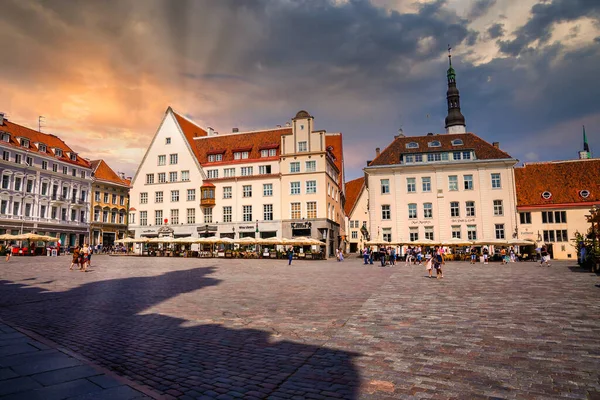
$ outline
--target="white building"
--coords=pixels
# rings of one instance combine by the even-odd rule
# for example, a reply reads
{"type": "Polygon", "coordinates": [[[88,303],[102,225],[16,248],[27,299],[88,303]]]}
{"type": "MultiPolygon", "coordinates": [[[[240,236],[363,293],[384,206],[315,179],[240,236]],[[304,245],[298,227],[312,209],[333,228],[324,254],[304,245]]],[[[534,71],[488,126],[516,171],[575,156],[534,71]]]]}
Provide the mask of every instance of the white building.
{"type": "Polygon", "coordinates": [[[313,117],[303,111],[298,113],[289,126],[260,131],[240,132],[235,128],[231,134],[220,135],[210,128],[203,129],[169,108],[133,180],[131,189],[130,230],[134,230],[136,237],[152,237],[160,235],[189,236],[214,236],[240,238],[249,236],[266,238],[273,237],[311,236],[325,241],[330,255],[341,242],[343,214],[341,206],[344,196],[342,184],[343,178],[342,135],[313,130],[313,117]]]}
{"type": "Polygon", "coordinates": [[[365,178],[361,177],[354,180],[350,181],[345,184],[346,192],[346,202],[344,206],[346,217],[347,246],[346,251],[350,253],[355,253],[364,248],[364,243],[369,240],[368,231],[369,210],[368,209],[368,193],[365,184],[365,178]]]}
{"type": "Polygon", "coordinates": [[[76,153],[59,138],[54,135],[41,133],[9,121],[0,113],[0,149],[2,156],[0,163],[0,233],[17,234],[31,232],[59,237],[63,247],[81,244],[89,241],[89,195],[92,181],[90,163],[76,153]]]}

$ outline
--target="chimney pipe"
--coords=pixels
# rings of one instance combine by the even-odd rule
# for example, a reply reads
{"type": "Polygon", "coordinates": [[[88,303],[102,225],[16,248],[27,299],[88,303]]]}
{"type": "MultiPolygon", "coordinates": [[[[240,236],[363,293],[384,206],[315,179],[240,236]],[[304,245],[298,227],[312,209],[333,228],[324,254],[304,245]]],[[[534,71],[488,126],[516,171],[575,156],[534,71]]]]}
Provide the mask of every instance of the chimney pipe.
{"type": "Polygon", "coordinates": [[[292,126],[291,125],[291,123],[290,122],[286,122],[285,126],[288,127],[292,126]]]}
{"type": "Polygon", "coordinates": [[[239,132],[239,128],[235,127],[233,128],[232,129],[232,133],[237,133],[239,132]]]}
{"type": "Polygon", "coordinates": [[[376,153],[376,156],[377,158],[380,154],[380,148],[378,147],[375,149],[376,153]]]}
{"type": "Polygon", "coordinates": [[[279,124],[275,126],[278,128],[280,128],[283,127],[279,124]]]}
{"type": "Polygon", "coordinates": [[[211,127],[207,127],[207,135],[210,136],[214,136],[214,129],[211,127]]]}
{"type": "Polygon", "coordinates": [[[492,144],[495,148],[499,148],[499,142],[493,142],[492,144]]]}

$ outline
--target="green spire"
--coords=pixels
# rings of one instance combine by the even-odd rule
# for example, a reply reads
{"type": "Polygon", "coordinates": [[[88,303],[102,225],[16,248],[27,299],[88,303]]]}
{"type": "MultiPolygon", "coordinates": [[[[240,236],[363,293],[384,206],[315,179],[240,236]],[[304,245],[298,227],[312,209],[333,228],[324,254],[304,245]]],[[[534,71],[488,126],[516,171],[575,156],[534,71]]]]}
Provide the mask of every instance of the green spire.
{"type": "Polygon", "coordinates": [[[586,136],[585,127],[584,125],[583,128],[583,137],[584,147],[583,145],[584,151],[590,152],[589,147],[586,136]]]}

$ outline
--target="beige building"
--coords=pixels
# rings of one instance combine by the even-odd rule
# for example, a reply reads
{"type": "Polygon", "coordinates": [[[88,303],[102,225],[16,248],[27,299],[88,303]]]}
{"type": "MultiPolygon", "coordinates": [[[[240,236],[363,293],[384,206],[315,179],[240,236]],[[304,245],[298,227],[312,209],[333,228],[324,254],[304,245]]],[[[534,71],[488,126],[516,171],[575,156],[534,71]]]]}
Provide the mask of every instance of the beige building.
{"type": "Polygon", "coordinates": [[[364,243],[369,240],[368,231],[368,222],[369,218],[368,209],[368,193],[366,189],[364,176],[346,183],[345,187],[346,195],[346,202],[344,207],[346,216],[346,222],[347,244],[346,251],[349,253],[357,253],[364,247],[364,243]]]}
{"type": "Polygon", "coordinates": [[[517,207],[519,218],[518,230],[519,238],[532,240],[539,244],[546,244],[553,258],[558,259],[577,259],[576,250],[572,242],[575,232],[586,233],[591,226],[587,221],[586,215],[590,215],[590,209],[595,205],[600,207],[600,179],[598,173],[600,169],[600,159],[581,159],[579,160],[527,163],[523,166],[515,168],[515,174],[517,201],[517,207]]]}

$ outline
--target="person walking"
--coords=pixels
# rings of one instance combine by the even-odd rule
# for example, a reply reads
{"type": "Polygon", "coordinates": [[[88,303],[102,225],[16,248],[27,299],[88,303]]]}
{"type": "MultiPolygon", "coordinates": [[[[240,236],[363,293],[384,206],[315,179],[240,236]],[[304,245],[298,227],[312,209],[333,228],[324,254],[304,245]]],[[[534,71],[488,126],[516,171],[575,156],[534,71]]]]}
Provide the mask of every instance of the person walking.
{"type": "Polygon", "coordinates": [[[13,244],[10,244],[7,248],[6,258],[6,262],[9,262],[11,258],[13,250],[13,244]]]}
{"type": "Polygon", "coordinates": [[[90,249],[88,245],[84,244],[83,248],[80,253],[81,261],[81,266],[80,270],[83,272],[87,272],[89,261],[89,257],[90,249]]]}
{"type": "Polygon", "coordinates": [[[502,260],[502,263],[503,265],[508,263],[507,255],[506,250],[503,246],[500,252],[502,260]]]}
{"type": "Polygon", "coordinates": [[[543,266],[544,263],[546,263],[546,266],[549,267],[551,266],[550,261],[550,256],[548,251],[546,245],[543,245],[541,249],[541,261],[540,266],[543,266]]]}
{"type": "Polygon", "coordinates": [[[364,265],[368,265],[369,261],[369,252],[367,246],[365,246],[363,250],[364,265]]]}
{"type": "Polygon", "coordinates": [[[426,255],[426,264],[425,262],[426,269],[428,273],[428,278],[432,278],[432,267],[435,255],[432,256],[431,251],[428,251],[426,255]]]}
{"type": "Polygon", "coordinates": [[[488,264],[488,259],[489,251],[487,246],[484,246],[483,251],[482,249],[484,265],[488,264]]]}
{"type": "Polygon", "coordinates": [[[476,264],[477,258],[477,249],[475,247],[471,247],[470,253],[471,251],[471,256],[470,263],[472,264],[476,264]]]}
{"type": "Polygon", "coordinates": [[[379,256],[381,264],[381,267],[384,267],[385,265],[386,251],[384,247],[382,245],[379,250],[379,256]]]}
{"type": "Polygon", "coordinates": [[[290,266],[292,262],[294,253],[293,251],[293,247],[289,247],[287,252],[288,264],[290,266]]]}
{"type": "Polygon", "coordinates": [[[443,251],[436,246],[435,258],[434,265],[436,272],[436,278],[438,279],[442,279],[443,277],[442,265],[445,264],[444,258],[443,255],[443,251]]]}
{"type": "Polygon", "coordinates": [[[337,261],[343,262],[344,260],[343,252],[341,248],[339,250],[339,256],[338,254],[339,260],[337,261]]]}
{"type": "Polygon", "coordinates": [[[73,270],[74,265],[77,265],[81,270],[80,261],[80,250],[78,244],[74,249],[72,255],[72,262],[69,269],[72,270],[73,270]]]}
{"type": "Polygon", "coordinates": [[[509,258],[512,263],[516,262],[517,257],[516,256],[515,250],[513,246],[511,246],[509,252],[509,258]]]}
{"type": "Polygon", "coordinates": [[[395,266],[396,264],[396,259],[397,255],[396,252],[396,248],[392,248],[391,251],[391,265],[395,266]]]}

